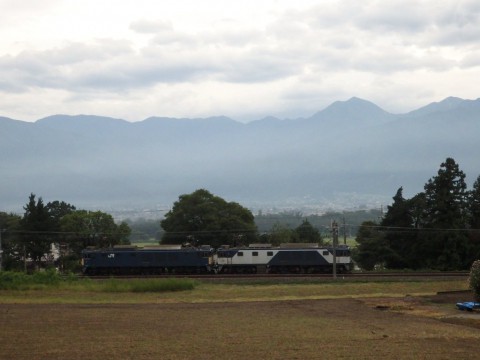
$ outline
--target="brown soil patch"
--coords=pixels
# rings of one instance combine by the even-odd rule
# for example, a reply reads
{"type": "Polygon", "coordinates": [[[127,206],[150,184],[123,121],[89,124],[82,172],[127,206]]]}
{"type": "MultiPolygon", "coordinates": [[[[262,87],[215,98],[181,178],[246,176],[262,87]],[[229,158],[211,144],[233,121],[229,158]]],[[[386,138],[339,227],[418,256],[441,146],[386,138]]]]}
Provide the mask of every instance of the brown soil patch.
{"type": "Polygon", "coordinates": [[[439,321],[443,316],[425,316],[415,309],[431,306],[433,313],[448,305],[434,304],[432,298],[378,299],[359,300],[351,299],[229,303],[121,305],[37,305],[0,304],[0,359],[215,359],[219,358],[238,359],[323,359],[332,358],[377,359],[477,359],[480,346],[480,331],[460,322],[455,323],[439,321]]]}
{"type": "Polygon", "coordinates": [[[480,310],[468,311],[461,311],[456,308],[456,302],[464,302],[473,301],[471,291],[459,291],[457,292],[450,292],[440,293],[431,296],[417,297],[407,296],[403,298],[381,298],[367,299],[361,300],[368,306],[375,309],[401,313],[432,318],[448,323],[455,324],[480,329],[480,310]]]}

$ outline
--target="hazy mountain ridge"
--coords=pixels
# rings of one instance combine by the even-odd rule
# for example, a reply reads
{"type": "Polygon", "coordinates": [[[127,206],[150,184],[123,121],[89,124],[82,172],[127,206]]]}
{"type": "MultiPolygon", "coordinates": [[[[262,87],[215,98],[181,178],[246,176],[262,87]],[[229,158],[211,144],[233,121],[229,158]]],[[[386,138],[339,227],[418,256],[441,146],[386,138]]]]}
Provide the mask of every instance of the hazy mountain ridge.
{"type": "Polygon", "coordinates": [[[300,202],[320,203],[333,201],[334,193],[351,194],[352,199],[363,195],[381,199],[391,199],[399,186],[404,186],[406,196],[421,191],[425,182],[434,175],[446,157],[454,157],[471,182],[479,175],[478,158],[480,151],[480,100],[465,100],[451,97],[405,114],[390,114],[371,102],[357,98],[336,102],[308,118],[282,120],[271,117],[244,124],[222,116],[200,119],[180,119],[153,117],[134,123],[107,117],[84,115],[53,115],[31,123],[0,117],[0,149],[2,156],[0,186],[0,199],[5,210],[23,206],[29,193],[33,192],[47,200],[65,200],[79,206],[126,206],[139,207],[149,204],[169,204],[181,194],[203,187],[229,200],[256,206],[300,202]]]}

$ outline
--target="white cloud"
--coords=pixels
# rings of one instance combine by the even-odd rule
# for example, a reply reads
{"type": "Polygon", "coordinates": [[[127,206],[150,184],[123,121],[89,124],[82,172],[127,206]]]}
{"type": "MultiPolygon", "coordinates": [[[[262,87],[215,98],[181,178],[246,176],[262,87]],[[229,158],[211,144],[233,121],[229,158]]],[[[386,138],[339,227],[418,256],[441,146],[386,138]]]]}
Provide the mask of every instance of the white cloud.
{"type": "Polygon", "coordinates": [[[230,4],[217,0],[209,0],[201,3],[185,0],[159,2],[150,0],[102,1],[47,1],[45,7],[27,7],[11,1],[0,0],[2,7],[0,33],[0,115],[27,120],[34,120],[46,114],[86,112],[137,120],[150,116],[205,116],[225,114],[239,120],[259,118],[269,115],[294,117],[307,116],[334,101],[356,96],[376,102],[389,111],[406,111],[450,95],[471,98],[479,97],[473,79],[478,77],[480,53],[480,4],[476,1],[350,1],[248,1],[230,4]]]}

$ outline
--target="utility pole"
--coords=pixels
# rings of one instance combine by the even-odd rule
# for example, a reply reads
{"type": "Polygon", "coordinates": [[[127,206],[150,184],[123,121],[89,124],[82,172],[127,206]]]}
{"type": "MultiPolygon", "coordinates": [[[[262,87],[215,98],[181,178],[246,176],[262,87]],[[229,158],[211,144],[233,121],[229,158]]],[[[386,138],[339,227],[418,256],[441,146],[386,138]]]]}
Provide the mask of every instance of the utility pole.
{"type": "Polygon", "coordinates": [[[336,279],[337,277],[336,255],[336,248],[338,240],[338,225],[336,221],[334,220],[332,223],[332,233],[333,253],[333,279],[336,279]]]}

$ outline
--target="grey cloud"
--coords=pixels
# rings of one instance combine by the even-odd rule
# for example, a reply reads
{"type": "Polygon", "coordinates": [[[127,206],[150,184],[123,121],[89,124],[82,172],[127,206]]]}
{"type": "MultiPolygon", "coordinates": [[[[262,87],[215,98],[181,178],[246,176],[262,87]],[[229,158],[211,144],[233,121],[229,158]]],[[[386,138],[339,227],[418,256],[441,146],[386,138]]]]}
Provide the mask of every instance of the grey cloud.
{"type": "MultiPolygon", "coordinates": [[[[388,6],[367,7],[364,3],[339,3],[335,6],[316,6],[304,11],[290,11],[264,27],[239,31],[233,28],[218,33],[209,30],[193,34],[175,31],[170,23],[163,21],[140,20],[130,23],[130,29],[135,32],[150,35],[150,45],[135,52],[131,43],[124,40],[102,39],[87,43],[67,43],[61,47],[38,52],[32,51],[22,53],[14,57],[5,56],[0,59],[0,88],[4,91],[21,91],[30,87],[46,87],[70,90],[83,89],[102,89],[115,92],[124,92],[131,88],[148,88],[160,83],[195,82],[205,79],[237,83],[269,82],[294,76],[301,77],[311,71],[314,79],[322,75],[340,74],[350,70],[379,74],[385,74],[426,68],[437,71],[448,69],[460,65],[454,61],[440,56],[441,52],[431,52],[428,47],[433,43],[446,45],[463,42],[470,43],[476,40],[479,32],[477,19],[480,9],[474,2],[468,3],[470,14],[462,7],[458,8],[456,18],[445,17],[446,9],[441,8],[432,15],[424,14],[424,9],[410,1],[401,6],[402,2],[395,2],[388,6]],[[412,45],[424,51],[425,55],[421,56],[412,53],[412,45]]],[[[461,61],[460,66],[477,66],[477,53],[473,51],[461,61]]]]}
{"type": "Polygon", "coordinates": [[[250,83],[272,81],[292,75],[296,73],[296,66],[287,62],[281,62],[266,58],[261,58],[253,59],[251,58],[246,61],[239,61],[237,60],[228,62],[222,67],[226,70],[219,74],[219,78],[224,81],[239,83],[250,83]]]}
{"type": "Polygon", "coordinates": [[[477,45],[478,43],[480,31],[480,22],[476,23],[472,23],[461,27],[455,26],[450,26],[446,27],[440,31],[436,32],[430,39],[431,43],[442,46],[459,46],[471,44],[477,45]]]}
{"type": "Polygon", "coordinates": [[[449,26],[453,26],[461,28],[469,24],[478,24],[480,17],[480,3],[475,0],[470,1],[465,1],[457,2],[448,7],[444,7],[442,12],[437,18],[437,25],[442,27],[449,26]]]}
{"type": "Polygon", "coordinates": [[[354,24],[360,29],[376,32],[381,31],[412,34],[422,32],[426,30],[430,24],[429,17],[426,15],[429,10],[421,9],[417,2],[414,4],[408,4],[404,2],[393,4],[389,2],[387,7],[381,5],[373,7],[370,7],[364,11],[362,15],[357,17],[354,24]]]}
{"type": "Polygon", "coordinates": [[[195,46],[199,43],[198,39],[194,36],[188,34],[172,31],[167,32],[156,33],[151,42],[155,46],[159,45],[160,46],[171,46],[169,45],[179,46],[182,48],[189,46],[195,46]]]}
{"type": "Polygon", "coordinates": [[[470,54],[462,59],[460,63],[460,67],[465,68],[480,67],[480,49],[479,49],[474,53],[470,54]]]}
{"type": "Polygon", "coordinates": [[[177,64],[179,65],[164,63],[140,62],[128,65],[124,64],[115,66],[109,66],[104,69],[98,69],[93,71],[89,71],[76,77],[73,82],[81,87],[90,88],[100,88],[123,92],[135,88],[145,88],[153,86],[158,83],[169,83],[189,81],[194,81],[196,77],[203,73],[207,73],[212,70],[206,67],[195,66],[194,64],[177,64]]]}
{"type": "Polygon", "coordinates": [[[98,40],[95,44],[89,45],[78,43],[68,43],[64,47],[41,51],[26,51],[14,56],[5,56],[0,59],[0,73],[3,80],[0,84],[0,89],[7,91],[14,89],[18,92],[25,91],[30,87],[58,88],[71,89],[77,86],[78,82],[72,80],[88,72],[94,72],[110,60],[120,57],[130,57],[133,53],[128,42],[111,40],[98,40]],[[15,84],[14,88],[8,84],[15,84]]]}
{"type": "Polygon", "coordinates": [[[168,21],[158,20],[152,20],[143,19],[132,22],[129,27],[129,29],[138,33],[147,34],[155,34],[161,32],[168,31],[172,31],[173,29],[172,23],[168,21]]]}

